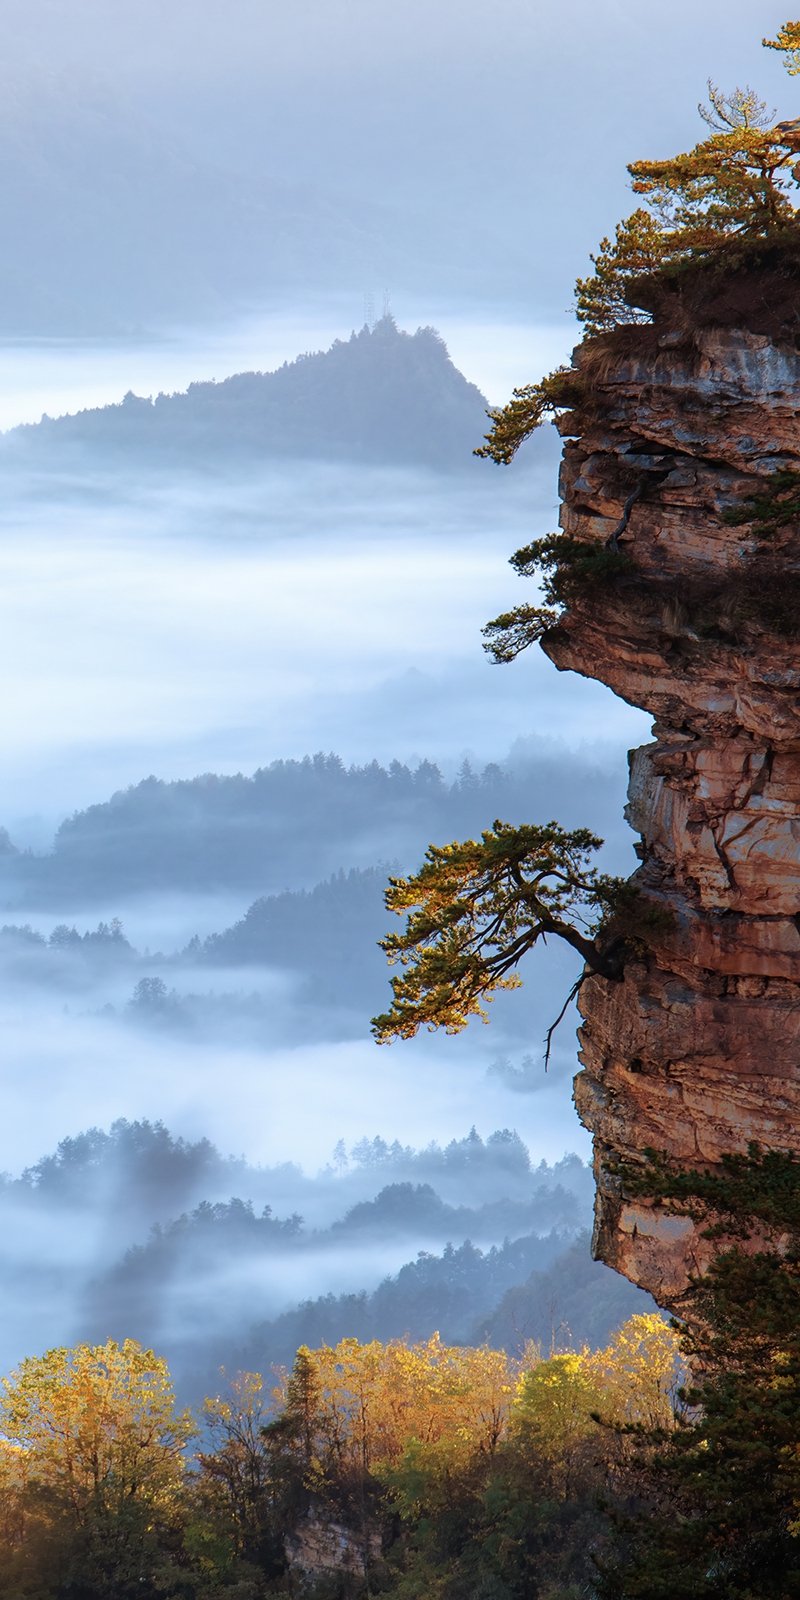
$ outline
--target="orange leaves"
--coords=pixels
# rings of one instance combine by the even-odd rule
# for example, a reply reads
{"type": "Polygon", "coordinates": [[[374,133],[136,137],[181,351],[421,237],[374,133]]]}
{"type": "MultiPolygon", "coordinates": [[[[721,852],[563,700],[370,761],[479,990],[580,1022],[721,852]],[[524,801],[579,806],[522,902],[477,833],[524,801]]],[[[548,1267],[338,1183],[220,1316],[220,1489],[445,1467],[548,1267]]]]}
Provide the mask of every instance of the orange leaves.
{"type": "Polygon", "coordinates": [[[399,1459],[410,1437],[428,1443],[463,1434],[479,1449],[492,1451],[503,1431],[514,1391],[515,1371],[504,1352],[444,1346],[437,1335],[422,1344],[410,1345],[404,1341],[359,1343],[356,1339],[345,1339],[336,1346],[303,1352],[313,1369],[316,1404],[317,1455],[330,1455],[368,1472],[399,1459]]]}
{"type": "Polygon", "coordinates": [[[543,1361],[534,1347],[519,1361],[488,1347],[448,1347],[435,1335],[421,1343],[344,1340],[303,1354],[313,1367],[317,1403],[315,1429],[337,1455],[369,1471],[399,1461],[410,1441],[429,1446],[459,1439],[488,1460],[504,1438],[524,1432],[536,1437],[540,1451],[559,1453],[574,1432],[594,1434],[593,1410],[616,1423],[668,1428],[679,1371],[678,1336],[658,1313],[632,1316],[604,1350],[561,1353],[543,1361]]]}
{"type": "Polygon", "coordinates": [[[496,1470],[505,1472],[513,1461],[536,1469],[559,1499],[577,1491],[581,1478],[596,1471],[601,1435],[605,1451],[614,1444],[613,1426],[670,1429],[673,1420],[672,1401],[679,1374],[678,1337],[658,1314],[631,1317],[604,1351],[563,1352],[545,1360],[531,1347],[518,1362],[491,1348],[445,1347],[436,1335],[422,1344],[343,1341],[335,1347],[303,1352],[313,1367],[316,1396],[315,1456],[321,1467],[340,1475],[366,1473],[386,1486],[402,1516],[412,1520],[433,1515],[496,1470]],[[600,1427],[592,1414],[600,1412],[613,1431],[600,1427]]]}

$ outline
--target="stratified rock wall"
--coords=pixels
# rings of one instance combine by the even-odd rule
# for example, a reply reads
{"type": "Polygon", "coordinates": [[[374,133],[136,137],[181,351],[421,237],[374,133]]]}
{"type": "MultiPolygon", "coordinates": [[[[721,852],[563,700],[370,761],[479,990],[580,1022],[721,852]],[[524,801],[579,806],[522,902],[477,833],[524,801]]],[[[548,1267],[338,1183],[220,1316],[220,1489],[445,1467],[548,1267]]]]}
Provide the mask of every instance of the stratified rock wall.
{"type": "MultiPolygon", "coordinates": [[[[555,665],[602,681],[625,700],[654,714],[654,742],[632,753],[628,819],[641,838],[639,882],[649,898],[673,913],[672,927],[655,938],[649,955],[628,965],[622,983],[591,977],[581,990],[581,1072],[574,1086],[579,1115],[594,1135],[598,1192],[595,1251],[666,1304],[679,1305],[688,1272],[702,1268],[711,1249],[689,1222],[626,1200],[610,1167],[619,1158],[637,1162],[649,1145],[688,1165],[714,1165],[724,1151],[745,1150],[750,1139],[767,1148],[797,1148],[800,1125],[800,639],[760,626],[757,616],[738,626],[717,611],[704,627],[690,596],[722,588],[726,573],[747,571],[748,529],[726,526],[721,515],[780,466],[800,467],[800,354],[742,330],[709,329],[689,337],[667,330],[657,343],[650,329],[641,353],[611,359],[591,379],[592,403],[561,423],[567,436],[562,472],[562,527],[575,538],[613,542],[633,486],[641,485],[617,545],[635,562],[635,576],[572,602],[561,624],[542,641],[555,665]]],[[[581,347],[575,362],[591,360],[591,347],[581,347]]]]}

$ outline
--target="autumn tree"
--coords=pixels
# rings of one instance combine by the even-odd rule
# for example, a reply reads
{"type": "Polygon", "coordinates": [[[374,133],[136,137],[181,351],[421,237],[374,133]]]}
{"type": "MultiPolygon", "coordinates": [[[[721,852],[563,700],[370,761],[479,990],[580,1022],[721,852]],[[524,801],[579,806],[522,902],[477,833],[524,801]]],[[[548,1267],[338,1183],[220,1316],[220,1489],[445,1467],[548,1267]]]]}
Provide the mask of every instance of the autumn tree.
{"type": "Polygon", "coordinates": [[[586,1351],[558,1354],[523,1371],[511,1417],[511,1438],[515,1449],[532,1464],[545,1467],[549,1476],[549,1492],[566,1500],[597,1480],[597,1468],[602,1459],[607,1467],[620,1460],[619,1439],[625,1429],[657,1429],[668,1435],[673,1428],[681,1369],[678,1336],[659,1313],[648,1313],[631,1317],[608,1346],[594,1353],[586,1351]],[[616,1430],[610,1454],[604,1431],[610,1426],[616,1430]]]}
{"type": "MultiPolygon", "coordinates": [[[[184,1467],[183,1452],[194,1431],[188,1413],[177,1413],[166,1363],[129,1339],[121,1346],[109,1340],[105,1345],[55,1349],[25,1361],[2,1384],[0,1392],[0,1429],[4,1442],[2,1465],[7,1487],[24,1527],[36,1520],[49,1551],[55,1594],[58,1574],[87,1596],[113,1595],[116,1600],[155,1593],[163,1552],[179,1522],[184,1467]]],[[[37,1561],[36,1541],[26,1535],[20,1538],[28,1564],[37,1561]]]]}
{"type": "MultiPolygon", "coordinates": [[[[449,1426],[429,1440],[412,1433],[400,1457],[379,1469],[402,1519],[399,1595],[451,1593],[499,1595],[528,1599],[587,1593],[592,1571],[589,1552],[605,1539],[605,1525],[597,1503],[599,1494],[614,1495],[618,1461],[628,1446],[615,1427],[597,1420],[598,1412],[617,1422],[648,1423],[655,1415],[666,1431],[672,1425],[672,1402],[679,1370],[678,1336],[657,1314],[633,1317],[603,1351],[558,1352],[545,1361],[530,1347],[520,1363],[508,1363],[501,1427],[496,1436],[469,1425],[449,1426]]],[[[475,1352],[475,1373],[491,1352],[475,1352]]]]}
{"type": "Polygon", "coordinates": [[[400,1458],[410,1436],[430,1443],[451,1434],[467,1433],[479,1449],[492,1450],[502,1435],[513,1393],[514,1368],[502,1351],[444,1346],[437,1334],[421,1344],[410,1344],[405,1340],[362,1343],[352,1337],[313,1351],[301,1346],[286,1384],[281,1414],[267,1430],[268,1434],[285,1425],[293,1436],[309,1489],[322,1494],[337,1474],[369,1475],[377,1466],[400,1458]]]}
{"type": "Polygon", "coordinates": [[[444,1346],[437,1335],[421,1343],[344,1340],[333,1348],[300,1349],[291,1373],[271,1392],[260,1375],[244,1373],[206,1403],[204,1447],[191,1463],[183,1460],[191,1425],[175,1408],[164,1363],[132,1343],[54,1351],[22,1364],[4,1383],[0,1452],[0,1590],[5,1600],[150,1600],[169,1595],[186,1600],[259,1600],[296,1589],[289,1561],[301,1546],[304,1524],[312,1539],[331,1523],[335,1544],[349,1548],[336,1593],[390,1592],[404,1596],[472,1590],[494,1574],[518,1600],[543,1592],[537,1575],[585,1569],[587,1537],[602,1533],[593,1496],[609,1479],[610,1447],[624,1452],[621,1430],[630,1424],[669,1427],[668,1385],[675,1362],[674,1336],[658,1316],[633,1318],[604,1351],[559,1354],[544,1362],[532,1346],[517,1360],[496,1349],[444,1346]],[[618,1427],[597,1421],[595,1408],[618,1427]]]}
{"type": "Polygon", "coordinates": [[[348,1439],[354,1465],[369,1471],[377,1463],[398,1458],[410,1436],[429,1442],[451,1433],[468,1432],[477,1447],[491,1451],[502,1433],[513,1392],[513,1371],[504,1352],[443,1345],[437,1334],[416,1345],[403,1340],[363,1345],[347,1339],[332,1349],[315,1352],[322,1411],[329,1419],[329,1427],[343,1441],[348,1439]]]}
{"type": "Polygon", "coordinates": [[[268,1435],[274,1409],[272,1394],[261,1373],[239,1372],[228,1382],[225,1392],[205,1399],[202,1415],[208,1447],[198,1453],[187,1502],[190,1509],[183,1541],[192,1567],[203,1577],[201,1587],[234,1586],[243,1596],[260,1592],[260,1579],[280,1577],[286,1566],[283,1544],[284,1523],[281,1484],[275,1470],[275,1454],[268,1435]]]}

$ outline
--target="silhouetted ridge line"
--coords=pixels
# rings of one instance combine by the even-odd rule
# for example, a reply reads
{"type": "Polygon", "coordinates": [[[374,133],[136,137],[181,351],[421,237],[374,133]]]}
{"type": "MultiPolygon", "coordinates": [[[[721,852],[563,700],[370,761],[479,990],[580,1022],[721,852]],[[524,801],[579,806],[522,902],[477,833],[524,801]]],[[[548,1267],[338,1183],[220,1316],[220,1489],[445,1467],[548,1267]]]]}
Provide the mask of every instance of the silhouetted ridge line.
{"type": "Polygon", "coordinates": [[[185,393],[159,394],[153,402],[128,392],[121,403],[16,428],[6,436],[6,452],[32,451],[52,457],[79,447],[136,461],[175,460],[202,465],[215,458],[305,458],[468,469],[486,426],[486,398],[454,366],[443,340],[431,326],[406,334],[388,315],[344,341],[337,339],[328,351],[302,355],[272,372],[244,372],[220,381],[192,382],[185,393]]]}

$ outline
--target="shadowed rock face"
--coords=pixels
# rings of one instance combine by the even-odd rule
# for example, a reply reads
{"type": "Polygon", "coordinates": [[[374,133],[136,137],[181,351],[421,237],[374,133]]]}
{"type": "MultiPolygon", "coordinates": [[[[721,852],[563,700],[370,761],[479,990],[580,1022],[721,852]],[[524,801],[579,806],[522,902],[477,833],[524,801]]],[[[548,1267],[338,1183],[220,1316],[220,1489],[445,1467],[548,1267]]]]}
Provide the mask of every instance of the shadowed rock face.
{"type": "MultiPolygon", "coordinates": [[[[621,983],[590,977],[581,990],[581,1073],[574,1084],[578,1113],[595,1138],[597,1189],[596,1254],[667,1304],[679,1305],[689,1271],[702,1270],[713,1248],[690,1223],[626,1199],[608,1161],[639,1161],[648,1145],[687,1165],[711,1165],[755,1139],[765,1148],[797,1148],[800,1124],[800,637],[777,631],[757,602],[729,615],[729,580],[767,596],[800,574],[800,545],[791,531],[757,553],[748,527],[728,527],[721,516],[777,467],[800,467],[800,353],[747,331],[713,328],[687,336],[645,329],[640,352],[608,353],[590,380],[591,400],[560,423],[566,442],[562,472],[562,527],[575,538],[612,542],[633,489],[639,488],[618,545],[636,564],[629,575],[576,600],[542,645],[557,667],[601,680],[628,702],[653,712],[655,742],[632,753],[628,819],[641,838],[638,882],[649,900],[672,913],[672,926],[651,938],[648,956],[629,963],[621,983]]],[[[577,350],[576,364],[593,360],[591,350],[577,350]]]]}

